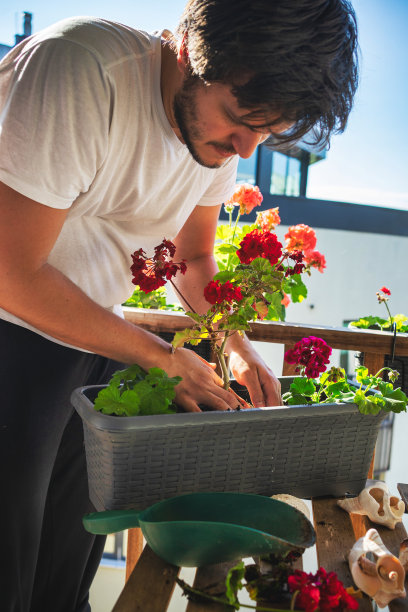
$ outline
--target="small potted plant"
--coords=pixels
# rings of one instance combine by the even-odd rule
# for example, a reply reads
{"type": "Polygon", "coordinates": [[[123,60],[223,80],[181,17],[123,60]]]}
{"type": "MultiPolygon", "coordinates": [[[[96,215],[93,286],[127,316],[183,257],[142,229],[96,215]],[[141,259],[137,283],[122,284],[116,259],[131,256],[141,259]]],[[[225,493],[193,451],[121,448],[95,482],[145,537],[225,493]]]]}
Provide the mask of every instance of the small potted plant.
{"type": "MultiPolygon", "coordinates": [[[[377,330],[393,334],[393,347],[390,354],[385,356],[385,360],[384,365],[390,366],[399,372],[399,381],[403,390],[408,394],[408,356],[399,355],[395,355],[395,347],[396,335],[402,333],[408,333],[408,317],[402,314],[392,315],[388,303],[391,296],[391,290],[384,286],[376,293],[378,303],[385,306],[388,317],[385,318],[378,316],[367,315],[357,320],[350,322],[349,326],[361,329],[366,329],[377,330]]],[[[364,357],[363,353],[358,353],[356,357],[358,363],[363,363],[364,357]]]]}
{"type": "Polygon", "coordinates": [[[398,379],[398,372],[389,367],[384,367],[372,376],[364,366],[356,367],[356,375],[357,385],[348,382],[344,369],[333,366],[326,372],[332,350],[323,339],[311,336],[302,339],[291,349],[285,353],[284,358],[288,363],[296,365],[296,370],[302,375],[294,378],[289,390],[282,397],[283,401],[290,405],[309,404],[354,403],[362,414],[369,414],[378,415],[380,411],[397,413],[406,411],[408,399],[406,395],[399,387],[394,389],[393,383],[398,379]],[[387,382],[381,377],[385,372],[388,376],[387,382]]]}

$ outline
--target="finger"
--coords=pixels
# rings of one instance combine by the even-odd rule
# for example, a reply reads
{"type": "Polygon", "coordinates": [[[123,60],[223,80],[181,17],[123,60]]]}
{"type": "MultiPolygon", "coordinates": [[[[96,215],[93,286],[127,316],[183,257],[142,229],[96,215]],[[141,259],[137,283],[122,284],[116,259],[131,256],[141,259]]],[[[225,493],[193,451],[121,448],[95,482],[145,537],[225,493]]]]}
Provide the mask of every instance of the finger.
{"type": "Polygon", "coordinates": [[[265,376],[259,371],[258,376],[254,377],[247,381],[247,387],[254,407],[277,406],[282,404],[281,395],[280,382],[273,374],[269,373],[265,376]]]}
{"type": "Polygon", "coordinates": [[[274,377],[272,377],[265,381],[262,385],[263,397],[265,402],[264,406],[278,406],[282,405],[281,390],[281,386],[279,380],[274,377]]]}
{"type": "Polygon", "coordinates": [[[177,405],[181,407],[182,408],[184,412],[201,412],[201,410],[196,402],[187,396],[179,398],[177,398],[177,405]]]}

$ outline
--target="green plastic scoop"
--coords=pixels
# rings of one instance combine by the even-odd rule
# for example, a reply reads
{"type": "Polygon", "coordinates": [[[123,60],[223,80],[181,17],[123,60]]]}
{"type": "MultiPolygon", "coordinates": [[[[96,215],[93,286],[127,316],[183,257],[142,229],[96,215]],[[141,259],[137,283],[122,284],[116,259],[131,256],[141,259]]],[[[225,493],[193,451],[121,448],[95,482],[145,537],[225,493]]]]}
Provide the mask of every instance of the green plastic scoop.
{"type": "Polygon", "coordinates": [[[194,493],[166,499],[140,512],[133,510],[106,511],[87,515],[82,519],[86,530],[95,534],[107,534],[135,527],[140,527],[146,541],[155,553],[168,562],[177,566],[196,567],[270,553],[281,554],[297,548],[305,548],[313,545],[315,541],[315,532],[309,520],[299,511],[287,504],[265,496],[235,493],[194,493]]]}

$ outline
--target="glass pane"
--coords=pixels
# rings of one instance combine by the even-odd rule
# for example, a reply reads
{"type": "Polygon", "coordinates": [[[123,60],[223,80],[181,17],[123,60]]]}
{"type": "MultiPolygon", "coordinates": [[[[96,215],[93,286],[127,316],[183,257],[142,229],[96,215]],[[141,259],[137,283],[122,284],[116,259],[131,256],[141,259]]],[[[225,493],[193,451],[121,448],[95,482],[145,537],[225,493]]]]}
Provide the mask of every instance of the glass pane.
{"type": "Polygon", "coordinates": [[[270,193],[275,194],[293,196],[298,196],[300,192],[300,173],[301,165],[299,160],[288,156],[278,152],[274,152],[272,159],[272,172],[270,193]]]}
{"type": "Polygon", "coordinates": [[[299,196],[300,188],[300,171],[301,165],[299,160],[295,158],[289,158],[289,168],[287,180],[286,189],[285,195],[292,196],[299,196]]]}
{"type": "Polygon", "coordinates": [[[237,172],[237,182],[240,183],[244,182],[250,184],[255,185],[256,179],[257,152],[256,149],[255,151],[248,159],[244,159],[240,158],[238,165],[237,172]]]}
{"type": "Polygon", "coordinates": [[[275,194],[284,195],[286,190],[286,181],[287,167],[288,157],[278,152],[274,152],[272,156],[272,171],[270,193],[275,194]]]}

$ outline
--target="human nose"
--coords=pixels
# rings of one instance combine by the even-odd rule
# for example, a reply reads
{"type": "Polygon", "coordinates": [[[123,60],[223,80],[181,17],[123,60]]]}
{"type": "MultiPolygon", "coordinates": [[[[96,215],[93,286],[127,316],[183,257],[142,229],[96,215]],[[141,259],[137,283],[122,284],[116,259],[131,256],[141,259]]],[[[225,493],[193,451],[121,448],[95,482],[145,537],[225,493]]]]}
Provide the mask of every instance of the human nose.
{"type": "Polygon", "coordinates": [[[240,131],[233,134],[232,139],[232,144],[237,154],[242,158],[246,159],[250,157],[254,152],[257,146],[268,138],[268,134],[258,133],[260,132],[255,132],[244,126],[240,131]]]}

